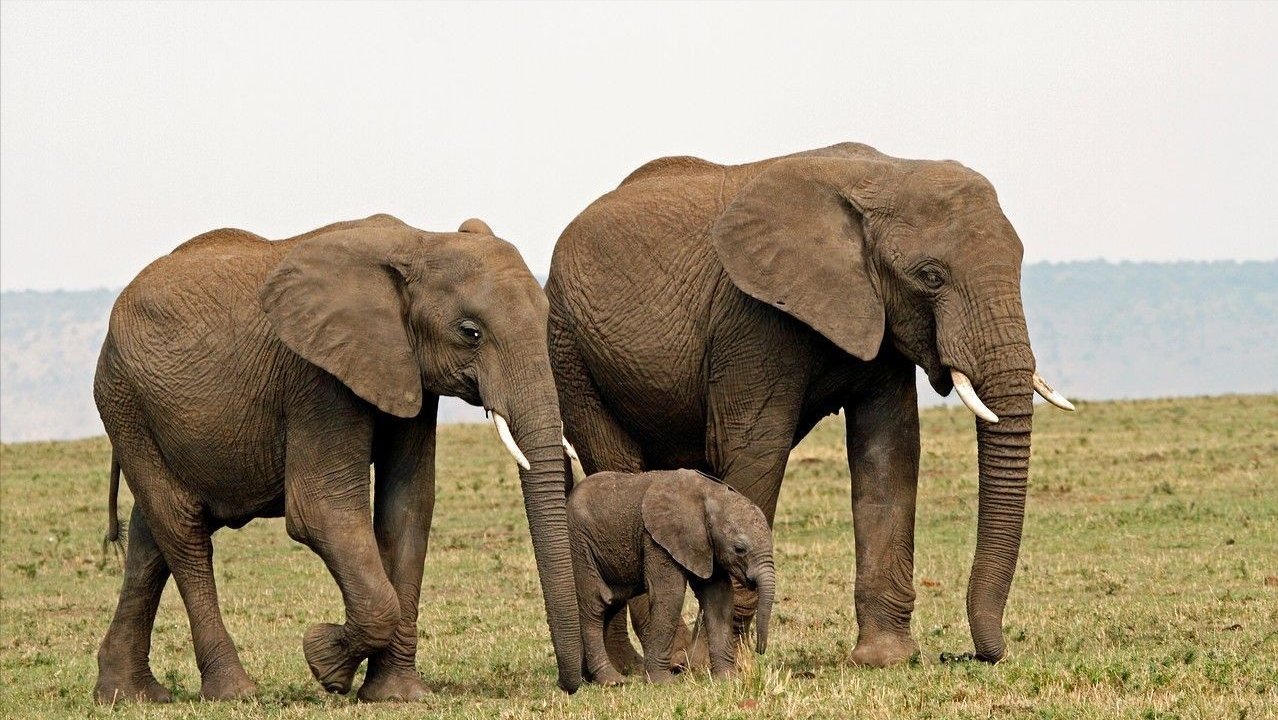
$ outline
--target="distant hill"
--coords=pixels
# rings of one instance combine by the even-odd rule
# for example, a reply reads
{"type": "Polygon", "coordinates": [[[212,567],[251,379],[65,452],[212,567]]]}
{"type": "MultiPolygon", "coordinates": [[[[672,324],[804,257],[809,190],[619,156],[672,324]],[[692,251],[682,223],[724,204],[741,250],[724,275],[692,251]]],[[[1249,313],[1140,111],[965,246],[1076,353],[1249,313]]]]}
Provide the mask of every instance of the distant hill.
{"type": "Polygon", "coordinates": [[[1029,265],[1023,271],[1023,300],[1029,324],[1032,346],[1042,373],[1056,385],[1075,396],[1090,399],[1138,398],[1236,393],[1268,393],[1278,391],[1278,261],[1264,262],[1156,263],[1118,263],[1093,262],[1029,265]]]}
{"type": "MultiPolygon", "coordinates": [[[[1029,265],[1024,270],[1023,294],[1034,350],[1042,373],[1072,398],[1097,399],[1278,392],[1278,262],[1148,263],[1095,262],[1029,265]]],[[[5,292],[0,295],[0,438],[4,441],[75,438],[103,432],[91,397],[92,375],[116,291],[5,292]]],[[[450,398],[441,403],[441,421],[483,421],[481,411],[450,398]]],[[[925,386],[920,394],[925,404],[941,401],[925,386]]]]}

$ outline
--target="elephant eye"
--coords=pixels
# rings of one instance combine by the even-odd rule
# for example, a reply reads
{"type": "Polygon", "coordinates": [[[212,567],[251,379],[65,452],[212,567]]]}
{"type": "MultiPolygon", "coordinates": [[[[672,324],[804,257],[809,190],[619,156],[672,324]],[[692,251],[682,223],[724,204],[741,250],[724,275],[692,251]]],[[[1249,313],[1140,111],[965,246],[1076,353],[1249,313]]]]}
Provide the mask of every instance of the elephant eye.
{"type": "Polygon", "coordinates": [[[944,284],[944,280],[941,274],[936,269],[930,268],[925,268],[920,273],[921,280],[927,287],[933,290],[937,290],[944,284]]]}
{"type": "Polygon", "coordinates": [[[459,326],[459,331],[462,335],[470,344],[475,345],[482,339],[482,333],[476,324],[470,321],[463,321],[459,326]]]}
{"type": "Polygon", "coordinates": [[[747,548],[744,544],[740,543],[736,543],[733,548],[733,550],[736,554],[741,555],[746,554],[747,548]]]}

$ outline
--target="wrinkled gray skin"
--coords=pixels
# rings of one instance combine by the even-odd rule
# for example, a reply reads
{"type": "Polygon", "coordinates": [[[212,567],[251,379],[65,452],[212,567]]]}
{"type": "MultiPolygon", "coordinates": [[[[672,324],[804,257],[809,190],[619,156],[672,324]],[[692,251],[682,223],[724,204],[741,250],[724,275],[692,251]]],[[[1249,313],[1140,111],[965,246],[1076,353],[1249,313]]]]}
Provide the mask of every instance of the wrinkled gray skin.
{"type": "MultiPolygon", "coordinates": [[[[587,472],[695,467],[721,478],[758,504],[771,522],[790,451],[823,416],[845,410],[856,549],[855,605],[860,634],[851,660],[876,667],[906,660],[918,647],[909,630],[915,595],[912,566],[919,441],[914,366],[922,367],[938,393],[949,394],[951,368],[965,373],[1000,422],[976,421],[980,486],[977,542],[966,604],[978,658],[997,662],[1006,652],[1000,624],[1019,552],[1030,454],[1033,357],[1020,297],[1021,241],[1000,208],[994,189],[983,176],[953,161],[900,160],[852,143],[744,165],[725,166],[690,157],[664,158],[645,165],[579,215],[564,231],[555,249],[547,290],[551,305],[551,353],[568,439],[574,443],[587,472]]],[[[633,649],[609,646],[620,663],[633,649]]]]}
{"type": "Polygon", "coordinates": [[[289,535],[318,553],[341,588],[347,621],[313,626],[303,636],[304,654],[316,678],[330,691],[348,692],[359,663],[370,658],[361,700],[414,700],[428,693],[415,668],[418,600],[434,502],[436,409],[439,395],[457,396],[503,415],[532,467],[520,476],[563,689],[574,690],[580,682],[580,639],[567,532],[560,420],[546,349],[547,304],[542,292],[515,249],[475,219],[456,233],[426,233],[382,214],[273,243],[241,230],[217,230],[195,238],[150,265],[123,291],[114,308],[95,377],[95,397],[118,464],[135,498],[124,581],[115,617],[98,651],[97,701],[172,699],[149,668],[150,637],[157,605],[170,572],[186,605],[205,699],[240,698],[256,692],[222,623],[212,569],[211,533],[223,526],[238,528],[253,518],[284,516],[289,535]],[[375,507],[369,505],[370,462],[376,470],[375,507]]]}
{"type": "Polygon", "coordinates": [[[759,507],[729,487],[695,471],[681,470],[638,474],[602,473],[590,476],[576,486],[568,499],[568,514],[587,679],[606,685],[622,682],[623,676],[610,660],[603,637],[606,620],[624,610],[627,599],[646,593],[651,610],[639,632],[645,653],[644,674],[649,681],[660,683],[671,680],[671,658],[686,587],[690,584],[701,606],[713,677],[735,676],[735,637],[733,633],[733,581],[759,593],[756,652],[765,653],[775,588],[775,575],[770,528],[759,507]]]}

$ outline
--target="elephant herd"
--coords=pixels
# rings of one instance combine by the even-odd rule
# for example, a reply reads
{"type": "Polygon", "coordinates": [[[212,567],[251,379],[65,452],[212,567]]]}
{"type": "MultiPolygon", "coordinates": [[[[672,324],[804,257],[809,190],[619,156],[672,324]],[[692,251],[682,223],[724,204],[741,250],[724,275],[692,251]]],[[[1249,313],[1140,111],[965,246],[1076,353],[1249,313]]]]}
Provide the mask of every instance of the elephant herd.
{"type": "MultiPolygon", "coordinates": [[[[879,667],[906,660],[918,647],[911,635],[914,515],[920,453],[915,366],[941,395],[954,389],[974,415],[979,458],[978,535],[966,602],[977,659],[994,662],[1005,656],[1001,619],[1018,558],[1028,474],[1033,393],[1072,410],[1037,374],[1020,299],[1021,243],[985,177],[953,161],[903,160],[850,143],[739,166],[674,156],[647,163],[573,219],[557,243],[544,292],[515,249],[479,220],[467,220],[456,233],[424,232],[383,214],[272,242],[243,230],[221,229],[193,238],[148,266],[120,293],[95,372],[94,396],[112,446],[110,540],[119,537],[114,501],[122,473],[134,497],[119,604],[98,653],[97,701],[172,699],[148,664],[152,629],[161,593],[171,574],[186,607],[205,699],[242,698],[256,692],[222,621],[212,567],[211,533],[261,517],[284,517],[288,534],[320,555],[342,592],[346,622],[312,626],[302,638],[306,662],[326,691],[346,693],[367,658],[361,701],[415,700],[429,692],[415,668],[419,596],[435,494],[436,409],[439,396],[455,396],[487,410],[516,462],[562,690],[574,692],[584,679],[616,680],[613,671],[639,662],[626,634],[628,613],[639,626],[671,604],[632,578],[630,612],[609,611],[594,632],[579,611],[591,591],[569,529],[627,499],[659,550],[697,577],[721,536],[651,520],[650,499],[659,488],[673,508],[708,473],[728,487],[699,491],[706,508],[744,501],[768,536],[790,450],[826,415],[845,411],[856,553],[855,606],[859,635],[851,662],[879,667]],[[573,492],[570,457],[633,492],[573,492]]],[[[726,566],[702,599],[704,609],[742,634],[756,605],[759,570],[726,566]]],[[[721,621],[712,634],[716,676],[723,669],[721,621]]],[[[771,584],[758,604],[763,648],[771,584]]]]}

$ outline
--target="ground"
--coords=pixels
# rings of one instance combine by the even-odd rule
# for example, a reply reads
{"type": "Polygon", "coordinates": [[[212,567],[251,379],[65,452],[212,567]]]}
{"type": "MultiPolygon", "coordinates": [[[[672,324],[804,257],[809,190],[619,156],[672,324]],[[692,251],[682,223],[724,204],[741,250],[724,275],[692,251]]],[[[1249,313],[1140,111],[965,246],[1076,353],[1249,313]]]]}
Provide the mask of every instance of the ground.
{"type": "MultiPolygon", "coordinates": [[[[246,703],[202,704],[185,614],[171,582],[160,609],[151,657],[156,676],[178,694],[174,706],[94,707],[95,651],[113,610],[122,572],[116,558],[102,554],[109,450],[105,440],[5,445],[0,458],[0,714],[7,718],[133,717],[270,718],[326,717],[559,718],[907,718],[1264,718],[1278,713],[1278,396],[1235,397],[1080,404],[1075,415],[1039,408],[1025,539],[1005,622],[1010,657],[1000,665],[939,662],[940,653],[970,650],[963,597],[976,529],[975,451],[971,417],[963,408],[925,410],[915,577],[918,593],[913,629],[923,651],[912,664],[884,670],[857,669],[846,664],[855,640],[852,593],[853,552],[841,418],[830,418],[795,451],[781,498],[776,528],[778,595],[769,653],[747,659],[742,680],[712,683],[705,675],[685,676],[669,687],[584,688],[571,698],[555,690],[553,661],[513,464],[487,426],[447,426],[441,431],[439,496],[422,597],[419,670],[436,693],[418,706],[365,706],[324,692],[310,676],[300,650],[301,633],[313,622],[342,620],[338,591],[317,557],[288,538],[279,519],[216,534],[216,568],[226,622],[262,694],[246,703]]],[[[122,517],[132,501],[122,488],[122,517]]]]}

